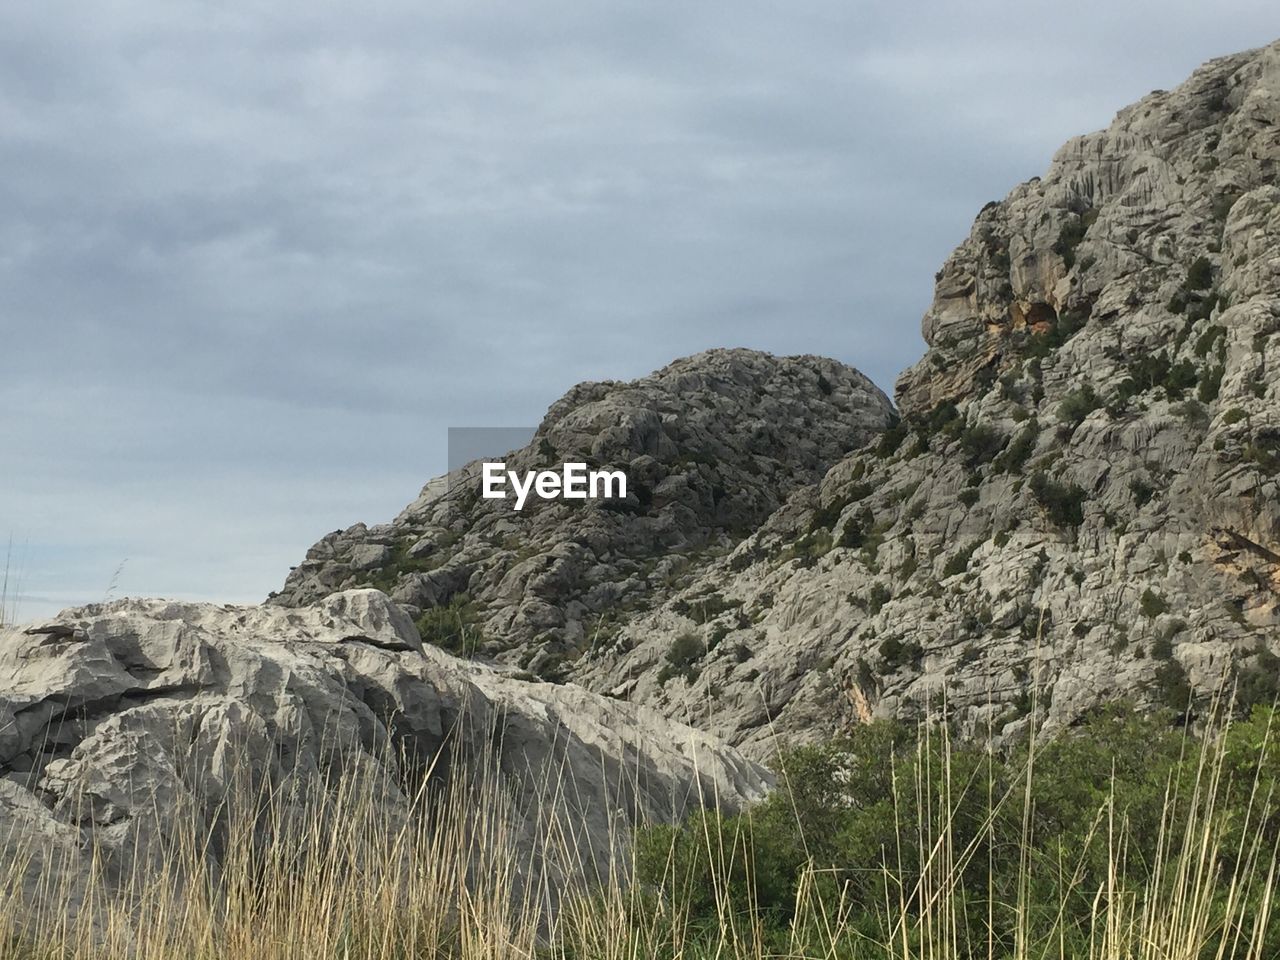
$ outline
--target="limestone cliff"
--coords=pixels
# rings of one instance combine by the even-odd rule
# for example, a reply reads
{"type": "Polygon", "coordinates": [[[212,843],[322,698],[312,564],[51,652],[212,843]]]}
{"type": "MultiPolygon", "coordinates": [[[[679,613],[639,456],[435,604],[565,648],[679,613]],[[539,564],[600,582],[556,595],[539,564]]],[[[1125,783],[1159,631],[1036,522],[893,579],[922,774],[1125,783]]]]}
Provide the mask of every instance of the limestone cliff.
{"type": "Polygon", "coordinates": [[[1014,735],[1035,718],[1059,727],[1113,697],[1194,714],[1223,680],[1238,681],[1240,702],[1271,697],[1280,686],[1280,134],[1280,44],[1209,62],[1175,91],[1158,91],[1120,112],[1109,128],[1067,142],[1046,171],[985,208],[936,277],[934,300],[922,323],[928,351],[897,383],[898,418],[864,377],[834,362],[723,350],[685,360],[634,384],[583,384],[551,409],[534,445],[514,457],[523,466],[569,453],[629,468],[640,483],[624,511],[551,504],[520,518],[435,483],[391,525],[332,534],[313,549],[276,600],[295,604],[362,581],[391,590],[434,639],[456,645],[470,626],[473,653],[656,707],[764,756],[776,739],[813,739],[874,716],[909,716],[943,701],[968,729],[1014,735]]]}
{"type": "Polygon", "coordinates": [[[623,631],[616,645],[578,668],[583,682],[655,705],[764,752],[774,732],[810,739],[871,716],[912,714],[942,701],[972,729],[1015,732],[1036,715],[1052,726],[1070,723],[1091,707],[1117,697],[1194,712],[1224,676],[1240,680],[1240,700],[1271,699],[1280,685],[1280,186],[1280,44],[1207,63],[1176,91],[1158,91],[1120,112],[1109,129],[1067,142],[1046,172],[981,210],[969,236],[941,268],[922,330],[930,348],[896,385],[901,424],[833,468],[818,486],[798,492],[762,529],[667,607],[623,631]]]}
{"type": "Polygon", "coordinates": [[[311,607],[296,609],[124,600],[65,611],[50,621],[0,630],[0,868],[18,864],[23,891],[35,903],[59,897],[58,909],[74,913],[96,869],[98,895],[139,880],[182,838],[205,837],[207,858],[217,861],[229,801],[271,797],[277,806],[321,800],[343,780],[373,791],[387,824],[400,823],[413,814],[425,771],[441,780],[485,773],[498,791],[476,789],[485,800],[511,795],[510,828],[530,869],[603,876],[634,823],[677,819],[697,805],[737,808],[763,796],[771,781],[765,771],[707,735],[671,722],[641,706],[619,703],[578,688],[515,678],[422,645],[412,622],[383,593],[367,590],[335,593],[311,607]],[[555,863],[537,864],[547,846],[567,848],[555,863]]]}
{"type": "Polygon", "coordinates": [[[750,350],[716,350],[684,359],[634,383],[584,383],[552,405],[530,445],[506,458],[509,468],[521,471],[557,466],[567,459],[626,471],[630,485],[626,501],[531,500],[517,513],[509,501],[481,499],[477,464],[427,484],[420,496],[389,524],[336,531],[314,546],[271,602],[288,606],[311,602],[336,589],[364,585],[385,589],[417,618],[427,639],[472,655],[500,659],[550,679],[562,679],[578,657],[609,642],[621,623],[690,582],[699,564],[728,552],[772,514],[792,491],[817,481],[830,466],[883,430],[894,416],[888,399],[864,375],[835,361],[812,357],[777,358],[750,350]]]}

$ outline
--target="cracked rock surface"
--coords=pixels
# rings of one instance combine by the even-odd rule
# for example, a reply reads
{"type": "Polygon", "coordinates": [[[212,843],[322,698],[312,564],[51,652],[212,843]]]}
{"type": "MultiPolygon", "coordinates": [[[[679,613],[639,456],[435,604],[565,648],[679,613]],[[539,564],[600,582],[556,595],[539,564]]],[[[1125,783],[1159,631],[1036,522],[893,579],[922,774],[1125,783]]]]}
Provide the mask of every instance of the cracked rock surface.
{"type": "Polygon", "coordinates": [[[1275,45],[1209,62],[1174,91],[1158,91],[1120,111],[1110,128],[1068,141],[1046,172],[985,207],[940,272],[922,330],[930,349],[896,384],[901,423],[800,491],[730,555],[706,565],[683,593],[622,629],[611,646],[580,662],[573,676],[594,688],[655,706],[764,756],[778,733],[791,740],[817,739],[874,716],[912,717],[943,706],[970,732],[1013,736],[1035,719],[1054,729],[1117,697],[1194,716],[1226,678],[1243,703],[1272,700],[1280,686],[1280,48],[1275,45]]]}
{"type": "Polygon", "coordinates": [[[10,859],[36,839],[39,854],[26,871],[29,894],[56,869],[68,871],[71,890],[78,890],[94,848],[109,876],[128,877],[138,860],[153,855],[181,817],[212,824],[228,791],[245,781],[289,795],[292,787],[323,785],[338,770],[379,772],[389,823],[409,814],[409,794],[418,787],[409,766],[437,761],[436,774],[447,778],[464,759],[489,765],[517,799],[513,825],[522,847],[535,854],[546,823],[568,823],[586,872],[608,866],[623,825],[677,818],[699,803],[735,809],[763,795],[771,781],[765,770],[707,736],[641,706],[609,700],[578,687],[517,678],[423,645],[410,618],[378,590],[333,593],[309,608],[233,607],[154,600],[124,600],[65,611],[53,620],[0,631],[0,859],[10,859]]]}
{"type": "Polygon", "coordinates": [[[1121,111],[1107,129],[1071,139],[1045,172],[986,206],[936,277],[934,300],[921,325],[929,349],[896,383],[897,421],[860,375],[832,362],[719,350],[685,360],[632,385],[582,385],[551,409],[534,447],[516,459],[581,451],[633,471],[643,495],[630,511],[556,505],[519,519],[433,485],[391,525],[336,533],[315,546],[276,601],[296,604],[362,579],[384,583],[415,617],[444,609],[470,619],[483,640],[474,652],[654,708],[766,758],[777,740],[812,741],[876,716],[913,717],[944,704],[964,730],[1013,737],[1034,721],[1060,728],[1116,697],[1194,717],[1221,682],[1238,683],[1242,705],[1280,692],[1280,44],[1208,62],[1174,91],[1157,91],[1121,111]]]}
{"type": "Polygon", "coordinates": [[[508,456],[507,467],[516,471],[556,468],[565,460],[625,471],[629,483],[627,500],[530,500],[518,513],[510,501],[481,499],[477,465],[435,480],[391,523],[338,530],[315,544],[270,603],[290,606],[309,603],[335,590],[364,585],[381,587],[415,616],[439,608],[466,627],[467,651],[521,667],[550,679],[563,679],[574,661],[607,640],[620,623],[668,595],[692,566],[729,550],[759,526],[795,489],[812,484],[835,462],[885,429],[894,415],[888,398],[861,373],[836,361],[808,356],[782,358],[746,349],[720,349],[681,359],[637,382],[580,383],[551,407],[529,446],[508,456]]]}

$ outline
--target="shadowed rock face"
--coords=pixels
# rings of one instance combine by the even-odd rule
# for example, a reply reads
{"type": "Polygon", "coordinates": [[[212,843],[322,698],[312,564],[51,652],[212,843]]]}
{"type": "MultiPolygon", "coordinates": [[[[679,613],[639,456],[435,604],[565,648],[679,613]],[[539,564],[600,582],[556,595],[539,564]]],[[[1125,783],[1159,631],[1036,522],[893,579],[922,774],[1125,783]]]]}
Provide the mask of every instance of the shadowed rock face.
{"type": "Polygon", "coordinates": [[[550,408],[531,445],[507,458],[515,471],[554,467],[566,460],[625,470],[630,484],[627,501],[529,501],[518,514],[507,501],[481,499],[477,467],[432,482],[391,524],[335,532],[313,547],[272,602],[285,605],[307,604],[335,590],[367,583],[384,588],[416,616],[426,609],[459,606],[477,637],[473,650],[557,679],[586,650],[608,640],[621,621],[664,598],[707,555],[726,553],[774,512],[794,489],[814,483],[830,466],[883,430],[894,416],[888,399],[864,375],[835,361],[812,357],[779,358],[750,350],[715,350],[677,361],[640,381],[580,384],[550,408]]]}
{"type": "Polygon", "coordinates": [[[1150,706],[1197,710],[1224,675],[1242,680],[1242,700],[1270,699],[1280,687],[1280,191],[1280,44],[1207,63],[1177,90],[1156,92],[1120,112],[1109,129],[1069,141],[1046,172],[981,210],[970,235],[944,264],[922,329],[930,349],[897,383],[902,425],[839,463],[815,487],[802,489],[729,557],[711,563],[682,595],[620,631],[615,644],[577,665],[581,683],[653,705],[763,755],[772,736],[813,739],[873,716],[913,716],[939,700],[970,729],[1015,734],[1036,716],[1053,729],[1108,700],[1123,697],[1150,706]],[[693,650],[673,677],[672,651],[693,650]]]}
{"type": "Polygon", "coordinates": [[[0,631],[0,861],[9,863],[19,848],[39,837],[45,850],[28,869],[28,893],[54,868],[69,870],[76,890],[94,844],[112,876],[129,877],[135,863],[155,855],[168,834],[215,821],[226,796],[245,781],[287,797],[326,783],[336,772],[376,775],[389,824],[408,816],[419,765],[434,764],[441,778],[472,767],[496,770],[499,784],[515,798],[514,829],[523,848],[535,854],[548,822],[572,825],[569,859],[587,872],[606,866],[631,823],[673,820],[701,803],[735,809],[763,795],[771,781],[763,769],[705,735],[636,705],[620,703],[572,686],[518,679],[424,646],[406,614],[376,590],[334,593],[314,606],[293,610],[131,600],[67,610],[52,621],[0,631]]]}

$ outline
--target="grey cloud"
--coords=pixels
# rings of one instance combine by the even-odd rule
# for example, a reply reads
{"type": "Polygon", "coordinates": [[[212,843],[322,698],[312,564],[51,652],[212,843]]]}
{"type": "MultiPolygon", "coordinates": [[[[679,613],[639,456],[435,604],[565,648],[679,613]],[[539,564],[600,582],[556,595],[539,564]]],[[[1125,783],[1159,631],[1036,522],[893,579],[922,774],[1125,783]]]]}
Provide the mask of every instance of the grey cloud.
{"type": "Polygon", "coordinates": [[[721,344],[830,354],[859,366],[886,388],[922,348],[917,328],[935,269],[983,203],[1042,170],[1065,137],[1106,124],[1116,109],[1155,87],[1173,85],[1205,58],[1273,40],[1274,12],[1264,3],[834,3],[752,8],[726,2],[502,5],[478,3],[190,3],[121,0],[72,7],[20,2],[0,8],[0,405],[0,535],[22,543],[23,616],[100,595],[123,557],[120,591],[249,600],[274,587],[315,537],[338,525],[391,516],[444,461],[447,426],[533,424],[558,395],[579,379],[633,378],[686,353],[721,344]]]}

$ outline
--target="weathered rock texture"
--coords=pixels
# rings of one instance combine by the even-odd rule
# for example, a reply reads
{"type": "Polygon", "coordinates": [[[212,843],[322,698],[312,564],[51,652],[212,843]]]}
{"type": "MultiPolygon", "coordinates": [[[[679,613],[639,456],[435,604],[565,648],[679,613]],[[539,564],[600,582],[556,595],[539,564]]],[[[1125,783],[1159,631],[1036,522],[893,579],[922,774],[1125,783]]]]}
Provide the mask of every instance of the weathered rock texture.
{"type": "Polygon", "coordinates": [[[969,236],[943,265],[922,330],[930,348],[896,385],[902,424],[834,467],[817,486],[802,490],[730,556],[710,564],[679,598],[624,628],[611,646],[580,662],[574,674],[588,686],[654,705],[763,754],[779,731],[791,740],[819,737],[872,716],[911,716],[941,701],[971,729],[1016,733],[1035,716],[1057,727],[1110,698],[1195,710],[1226,675],[1241,680],[1240,700],[1270,699],[1280,686],[1280,191],[1280,45],[1209,62],[1174,92],[1159,91],[1121,111],[1109,129],[1069,141],[1046,172],[981,210],[969,236]]]}
{"type": "Polygon", "coordinates": [[[772,514],[792,491],[817,481],[830,466],[885,428],[894,416],[888,399],[864,375],[835,361],[811,357],[778,358],[749,350],[715,350],[681,360],[635,383],[582,383],[551,407],[531,444],[506,459],[512,470],[557,468],[566,460],[625,470],[629,481],[628,500],[544,501],[532,497],[518,513],[510,501],[481,499],[477,467],[432,481],[393,523],[334,532],[313,547],[272,602],[287,605],[306,604],[334,590],[365,584],[383,588],[419,618],[427,638],[473,654],[493,656],[553,679],[563,678],[567,664],[608,640],[621,621],[657,603],[688,577],[691,566],[711,555],[726,553],[772,514]]]}
{"type": "Polygon", "coordinates": [[[327,537],[290,579],[280,601],[298,603],[364,578],[387,586],[438,634],[439,608],[465,592],[471,598],[452,612],[482,627],[486,653],[665,711],[764,756],[776,740],[814,739],[873,716],[910,716],[941,702],[969,729],[1011,736],[1036,719],[1062,726],[1109,698],[1195,711],[1225,677],[1241,680],[1241,701],[1272,697],[1280,683],[1280,185],[1280,45],[1209,62],[1174,92],[1158,91],[1120,113],[1109,129],[1069,141],[1046,172],[981,210],[971,233],[943,266],[922,328],[930,349],[896,386],[901,422],[876,437],[889,412],[873,388],[852,370],[808,357],[781,361],[735,350],[690,358],[633,385],[584,385],[555,405],[521,466],[571,451],[630,468],[642,491],[630,511],[549,506],[523,517],[432,487],[392,525],[327,537]]]}
{"type": "Polygon", "coordinates": [[[86,878],[91,855],[106,877],[127,878],[175,832],[191,834],[191,819],[214,825],[228,794],[249,781],[282,797],[304,795],[340,773],[377,772],[389,824],[407,816],[425,764],[444,777],[463,769],[491,768],[516,801],[514,829],[521,844],[536,854],[547,823],[570,824],[569,862],[603,868],[635,822],[678,818],[698,803],[735,808],[762,796],[770,783],[764,770],[704,735],[644,708],[593,695],[579,687],[518,679],[424,646],[406,614],[376,590],[338,592],[307,608],[242,607],[132,600],[67,610],[52,621],[0,631],[0,863],[8,864],[37,837],[45,848],[27,869],[27,893],[58,888],[48,871],[66,869],[72,891],[86,878]]]}

